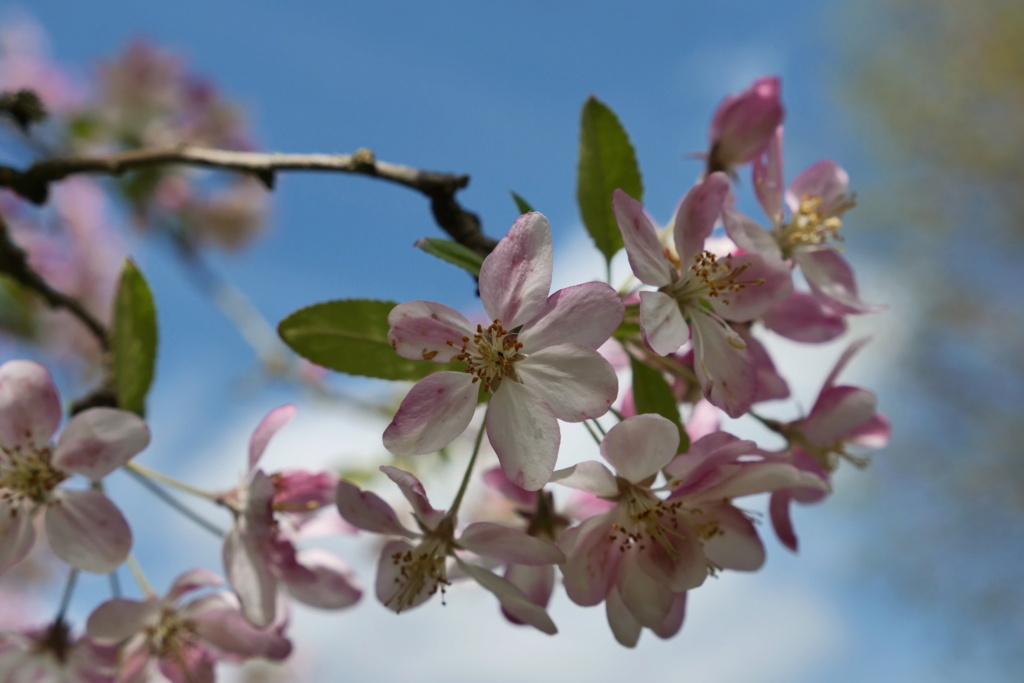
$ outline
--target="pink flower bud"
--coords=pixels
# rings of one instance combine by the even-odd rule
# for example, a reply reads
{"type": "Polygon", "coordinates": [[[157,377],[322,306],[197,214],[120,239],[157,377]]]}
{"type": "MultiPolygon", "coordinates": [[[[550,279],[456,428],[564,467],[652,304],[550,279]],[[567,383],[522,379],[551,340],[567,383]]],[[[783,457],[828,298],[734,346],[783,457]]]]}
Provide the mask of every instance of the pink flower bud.
{"type": "Polygon", "coordinates": [[[709,156],[709,171],[727,170],[738,164],[749,162],[761,152],[783,119],[784,112],[780,97],[780,79],[776,77],[765,77],[758,80],[745,92],[725,97],[713,116],[710,132],[711,150],[709,156]]]}

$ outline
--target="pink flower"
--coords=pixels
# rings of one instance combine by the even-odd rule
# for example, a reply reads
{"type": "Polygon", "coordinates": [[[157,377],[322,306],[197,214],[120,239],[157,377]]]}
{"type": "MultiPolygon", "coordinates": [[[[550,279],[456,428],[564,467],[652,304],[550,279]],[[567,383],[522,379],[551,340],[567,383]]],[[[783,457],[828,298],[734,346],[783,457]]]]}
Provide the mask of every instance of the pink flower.
{"type": "Polygon", "coordinates": [[[60,399],[47,369],[32,361],[11,361],[0,366],[0,573],[26,557],[35,542],[34,516],[45,510],[45,526],[50,546],[58,557],[78,569],[99,573],[111,572],[127,557],[133,537],[123,515],[101,490],[91,488],[76,491],[57,488],[62,482],[77,473],[95,484],[149,445],[149,431],[142,419],[129,412],[106,408],[91,408],[73,417],[51,447],[50,440],[61,420],[60,399]]]}
{"type": "Polygon", "coordinates": [[[115,647],[101,645],[86,637],[73,638],[65,621],[59,620],[45,628],[21,632],[11,631],[0,634],[0,681],[11,683],[113,683],[116,674],[117,652],[115,647]]]}
{"type": "Polygon", "coordinates": [[[262,627],[274,622],[278,599],[278,583],[283,584],[295,599],[305,604],[326,609],[339,609],[351,606],[361,598],[362,590],[346,563],[331,553],[317,549],[298,550],[295,545],[302,526],[318,511],[333,502],[338,477],[330,473],[310,473],[296,469],[268,476],[257,464],[272,436],[291,419],[295,412],[295,406],[287,405],[271,411],[256,428],[250,441],[248,475],[241,485],[221,500],[235,512],[235,520],[225,537],[223,553],[226,574],[241,603],[243,613],[254,625],[262,627]]]}
{"type": "Polygon", "coordinates": [[[275,622],[263,629],[255,627],[243,616],[232,594],[221,592],[206,594],[181,604],[188,593],[222,584],[222,579],[207,570],[195,569],[179,576],[165,598],[150,597],[142,601],[118,598],[107,601],[94,610],[87,622],[87,635],[98,643],[123,646],[118,681],[122,683],[143,683],[147,681],[169,681],[173,683],[189,683],[214,680],[213,667],[218,660],[235,661],[252,658],[282,660],[291,653],[291,642],[284,637],[285,618],[282,613],[275,622]]]}
{"type": "Polygon", "coordinates": [[[396,306],[389,316],[389,341],[401,357],[439,362],[458,361],[466,363],[466,372],[438,372],[418,382],[407,395],[383,437],[385,447],[394,454],[405,456],[431,453],[449,444],[466,429],[475,411],[480,387],[491,396],[486,418],[487,435],[509,480],[530,491],[543,487],[553,470],[561,438],[557,421],[578,422],[605,414],[617,396],[618,382],[613,368],[597,351],[623,319],[623,303],[607,284],[593,282],[562,289],[549,296],[552,274],[551,232],[545,216],[531,212],[520,217],[482,265],[479,285],[481,300],[491,323],[473,328],[462,314],[442,304],[417,300],[396,306]]]}
{"type": "Polygon", "coordinates": [[[695,369],[706,398],[736,418],[749,410],[756,393],[755,367],[743,339],[726,321],[749,322],[764,314],[773,304],[787,296],[792,288],[789,270],[779,259],[766,259],[754,254],[731,255],[720,259],[704,247],[722,211],[729,188],[728,178],[723,173],[714,173],[687,194],[677,212],[674,229],[675,255],[660,244],[655,228],[640,204],[619,189],[613,196],[613,206],[632,270],[639,280],[658,289],[640,292],[640,323],[644,341],[652,351],[663,356],[674,352],[691,337],[695,355],[695,369]]]}
{"type": "Polygon", "coordinates": [[[726,96],[714,113],[710,130],[711,150],[709,156],[709,169],[730,171],[733,166],[751,161],[762,151],[774,132],[782,123],[784,112],[780,96],[781,83],[779,77],[763,77],[741,94],[726,96]]]}
{"type": "Polygon", "coordinates": [[[734,208],[730,199],[724,211],[724,224],[729,235],[742,250],[775,258],[790,260],[801,269],[815,297],[835,312],[843,314],[870,313],[880,309],[860,301],[852,269],[836,250],[834,244],[842,239],[840,232],[843,214],[855,205],[854,198],[848,191],[849,179],[847,173],[832,160],[819,161],[797,176],[784,192],[782,166],[782,133],[781,128],[772,139],[765,152],[754,165],[753,176],[757,196],[772,225],[771,230],[766,230],[734,208]]]}
{"type": "MultiPolygon", "coordinates": [[[[867,342],[867,338],[855,342],[844,352],[827,378],[809,414],[803,419],[778,426],[778,430],[786,437],[791,448],[782,455],[794,465],[826,482],[842,460],[847,460],[860,467],[867,465],[866,459],[847,452],[849,447],[878,449],[888,444],[890,429],[889,420],[876,410],[877,398],[872,392],[861,388],[836,384],[836,378],[850,360],[867,342]]],[[[771,497],[770,514],[773,526],[781,542],[792,550],[796,551],[798,543],[792,524],[789,505],[792,500],[807,503],[820,501],[826,493],[819,489],[795,486],[776,491],[771,497]]]]}
{"type": "Polygon", "coordinates": [[[529,624],[548,634],[556,633],[556,628],[545,610],[513,583],[478,565],[465,561],[460,555],[467,552],[502,562],[538,567],[562,562],[566,558],[553,544],[515,529],[491,522],[472,523],[456,536],[456,518],[454,513],[432,508],[422,484],[413,474],[385,465],[381,470],[397,484],[412,507],[420,532],[409,530],[401,523],[392,507],[378,496],[343,480],[338,482],[337,503],[340,513],[348,522],[363,530],[415,540],[415,545],[406,540],[391,540],[383,548],[378,569],[376,592],[380,602],[397,613],[420,605],[440,590],[442,594],[450,583],[448,560],[452,560],[460,573],[471,578],[498,598],[504,612],[516,622],[529,624]]]}

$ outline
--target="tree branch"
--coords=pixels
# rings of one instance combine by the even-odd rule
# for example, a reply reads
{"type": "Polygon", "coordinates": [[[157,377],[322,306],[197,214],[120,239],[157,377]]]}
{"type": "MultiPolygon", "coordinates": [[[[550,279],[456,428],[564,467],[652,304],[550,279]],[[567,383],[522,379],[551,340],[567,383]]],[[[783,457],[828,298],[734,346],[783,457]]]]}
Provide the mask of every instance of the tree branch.
{"type": "Polygon", "coordinates": [[[378,178],[416,190],[431,199],[431,212],[439,226],[456,241],[486,257],[498,242],[482,234],[478,217],[462,208],[455,197],[457,192],[469,184],[469,176],[426,171],[387,162],[377,161],[372,151],[364,148],[353,154],[294,154],[243,152],[182,145],[170,148],[133,150],[105,155],[70,157],[38,161],[24,171],[0,164],[0,187],[6,187],[30,201],[40,205],[47,200],[50,184],[75,174],[99,174],[117,176],[130,171],[164,165],[186,165],[234,171],[254,175],[272,190],[276,173],[282,171],[322,171],[359,174],[378,178]]]}

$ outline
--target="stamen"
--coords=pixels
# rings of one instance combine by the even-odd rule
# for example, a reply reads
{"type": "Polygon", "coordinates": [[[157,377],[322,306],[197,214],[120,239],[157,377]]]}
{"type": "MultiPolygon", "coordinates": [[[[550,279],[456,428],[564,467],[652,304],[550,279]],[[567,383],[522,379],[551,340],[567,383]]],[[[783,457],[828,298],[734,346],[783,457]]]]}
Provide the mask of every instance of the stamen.
{"type": "MultiPolygon", "coordinates": [[[[502,379],[508,377],[517,380],[514,368],[515,362],[523,358],[520,352],[524,345],[518,341],[518,335],[505,329],[498,318],[485,329],[481,325],[477,325],[476,332],[473,337],[463,336],[461,342],[460,353],[452,359],[467,363],[466,372],[474,375],[473,382],[482,381],[485,390],[492,393],[496,390],[502,379]]],[[[448,345],[455,346],[454,342],[449,341],[448,345]]]]}

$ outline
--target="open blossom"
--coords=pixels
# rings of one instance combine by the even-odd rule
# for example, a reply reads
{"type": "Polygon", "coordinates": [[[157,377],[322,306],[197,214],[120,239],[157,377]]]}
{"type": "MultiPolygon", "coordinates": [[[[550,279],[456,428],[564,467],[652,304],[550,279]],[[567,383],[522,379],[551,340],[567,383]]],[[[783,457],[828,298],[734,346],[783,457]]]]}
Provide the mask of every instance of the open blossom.
{"type": "Polygon", "coordinates": [[[178,576],[165,598],[153,596],[141,601],[121,598],[112,599],[98,606],[87,620],[87,634],[96,643],[121,646],[122,650],[118,671],[118,683],[142,683],[151,681],[177,683],[213,682],[214,666],[218,660],[237,661],[253,658],[282,660],[290,654],[292,645],[284,635],[286,617],[281,613],[275,622],[264,628],[255,627],[243,616],[232,594],[221,592],[206,593],[183,603],[186,595],[222,584],[221,578],[206,570],[196,569],[178,576]]]}
{"type": "MultiPolygon", "coordinates": [[[[837,468],[841,460],[847,460],[858,466],[865,466],[866,460],[849,452],[849,447],[875,449],[884,447],[889,440],[890,426],[888,419],[877,411],[877,398],[873,392],[857,387],[836,384],[836,379],[856,352],[868,342],[866,338],[853,343],[842,355],[827,378],[813,406],[805,418],[790,423],[778,425],[777,429],[786,437],[791,446],[781,455],[795,466],[826,481],[837,468]]],[[[794,500],[805,503],[815,502],[824,498],[825,492],[812,487],[793,486],[778,490],[772,495],[770,506],[771,521],[780,541],[792,550],[797,550],[797,539],[790,516],[790,503],[794,500]]]]}
{"type": "Polygon", "coordinates": [[[87,637],[73,637],[66,622],[59,620],[42,629],[0,632],[0,681],[7,683],[114,683],[116,674],[117,652],[116,647],[100,645],[87,637]]]}
{"type": "Polygon", "coordinates": [[[852,269],[834,246],[843,239],[840,233],[843,215],[854,206],[854,198],[849,192],[849,178],[844,169],[831,160],[819,161],[798,175],[787,188],[783,188],[782,155],[782,133],[781,128],[773,137],[764,154],[754,165],[753,176],[757,198],[771,222],[771,228],[766,230],[736,209],[731,198],[724,208],[724,224],[729,235],[741,249],[771,257],[789,260],[801,269],[815,297],[835,312],[845,314],[870,313],[880,309],[860,301],[852,269]]]}
{"type": "Polygon", "coordinates": [[[469,553],[501,562],[533,566],[551,565],[564,561],[564,555],[551,543],[497,523],[479,522],[471,524],[458,534],[455,513],[433,509],[422,484],[413,474],[385,465],[381,470],[397,484],[412,507],[420,532],[412,531],[404,526],[391,506],[378,496],[343,480],[338,482],[337,503],[341,515],[354,526],[367,531],[401,537],[386,544],[382,551],[377,575],[376,592],[380,602],[397,613],[420,605],[440,590],[443,594],[449,583],[450,559],[461,574],[471,578],[498,598],[504,612],[519,623],[525,623],[551,635],[557,631],[546,611],[511,582],[476,564],[464,560],[459,554],[469,553]]]}
{"type": "Polygon", "coordinates": [[[765,77],[759,79],[744,92],[726,97],[715,111],[710,128],[711,149],[709,155],[709,167],[715,170],[729,171],[736,165],[749,162],[759,155],[783,120],[784,112],[780,95],[781,85],[779,77],[765,77]]]}
{"type": "Polygon", "coordinates": [[[91,408],[73,417],[51,447],[50,440],[61,420],[60,399],[47,369],[32,361],[11,361],[0,366],[0,573],[24,558],[34,546],[36,535],[33,519],[43,511],[46,532],[51,549],[61,559],[76,568],[99,573],[111,572],[127,558],[132,539],[130,529],[122,514],[100,489],[68,490],[58,486],[76,473],[96,484],[147,446],[150,434],[143,420],[130,412],[107,408],[91,408]]]}
{"type": "Polygon", "coordinates": [[[561,436],[557,421],[578,422],[605,414],[617,396],[618,382],[612,367],[596,350],[622,322],[623,304],[610,286],[595,282],[569,287],[548,295],[552,278],[552,242],[548,220],[537,212],[522,215],[482,264],[479,283],[481,301],[491,323],[473,328],[462,314],[442,304],[417,300],[399,305],[389,314],[389,341],[400,356],[416,360],[465,362],[465,372],[438,372],[418,382],[404,400],[383,437],[385,447],[394,454],[406,456],[430,453],[444,447],[466,430],[475,410],[480,387],[491,396],[486,417],[486,433],[506,475],[513,483],[532,491],[544,486],[554,468],[561,436]]]}
{"type": "Polygon", "coordinates": [[[235,520],[225,537],[223,552],[226,574],[241,603],[243,613],[255,626],[266,626],[275,620],[278,598],[278,583],[283,584],[293,598],[305,604],[326,609],[339,609],[351,606],[361,597],[362,590],[346,563],[331,553],[317,549],[298,550],[295,544],[304,524],[317,512],[333,503],[338,478],[331,473],[291,470],[269,475],[256,466],[273,435],[291,419],[295,412],[295,406],[287,405],[271,411],[257,427],[250,440],[248,475],[238,488],[223,497],[223,501],[235,514],[235,520]]]}
{"type": "Polygon", "coordinates": [[[706,398],[735,418],[748,411],[756,393],[756,368],[743,339],[726,321],[749,322],[762,315],[792,290],[790,272],[782,261],[753,254],[728,255],[720,258],[706,249],[705,245],[721,213],[730,188],[728,178],[723,173],[714,173],[687,193],[676,215],[674,230],[675,254],[665,248],[658,239],[657,231],[639,203],[619,189],[613,194],[613,207],[633,272],[640,281],[659,289],[640,292],[640,326],[645,343],[658,355],[667,355],[676,351],[688,338],[692,339],[696,373],[706,398]]]}

